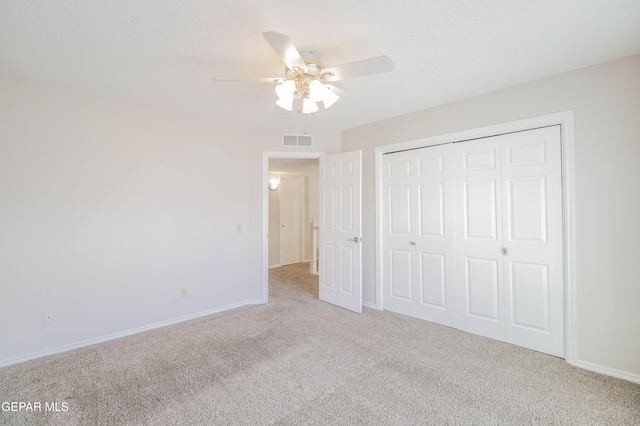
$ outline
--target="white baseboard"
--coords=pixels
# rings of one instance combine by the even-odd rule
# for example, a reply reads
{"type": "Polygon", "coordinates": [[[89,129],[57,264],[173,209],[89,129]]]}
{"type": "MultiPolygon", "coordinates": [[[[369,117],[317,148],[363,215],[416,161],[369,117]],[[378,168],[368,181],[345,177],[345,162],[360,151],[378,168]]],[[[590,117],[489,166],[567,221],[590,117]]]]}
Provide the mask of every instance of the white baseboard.
{"type": "MultiPolygon", "coordinates": [[[[46,350],[36,352],[23,356],[0,361],[0,368],[59,353],[81,348],[135,334],[183,322],[249,305],[263,304],[267,301],[260,299],[256,299],[237,303],[173,319],[140,327],[121,332],[83,341],[46,350]]],[[[571,364],[577,367],[640,384],[640,374],[623,371],[584,361],[578,361],[571,364]]],[[[378,310],[377,305],[369,302],[363,301],[362,306],[369,308],[378,310]]]]}
{"type": "Polygon", "coordinates": [[[366,302],[367,301],[362,301],[362,306],[373,309],[378,310],[379,310],[378,306],[374,303],[366,302]]]}
{"type": "Polygon", "coordinates": [[[271,265],[267,268],[271,269],[276,268],[283,266],[284,265],[278,264],[274,265],[271,265]]]}
{"type": "Polygon", "coordinates": [[[237,303],[192,314],[173,319],[136,328],[100,337],[41,351],[34,352],[27,355],[0,361],[0,368],[7,366],[24,362],[46,356],[81,348],[135,334],[159,328],[194,319],[213,314],[218,313],[248,305],[261,304],[266,303],[261,299],[256,299],[237,303]]]}
{"type": "Polygon", "coordinates": [[[619,370],[607,367],[597,364],[584,361],[578,361],[571,364],[577,367],[589,370],[595,372],[614,377],[626,380],[632,382],[640,384],[640,374],[637,374],[619,370]]]}

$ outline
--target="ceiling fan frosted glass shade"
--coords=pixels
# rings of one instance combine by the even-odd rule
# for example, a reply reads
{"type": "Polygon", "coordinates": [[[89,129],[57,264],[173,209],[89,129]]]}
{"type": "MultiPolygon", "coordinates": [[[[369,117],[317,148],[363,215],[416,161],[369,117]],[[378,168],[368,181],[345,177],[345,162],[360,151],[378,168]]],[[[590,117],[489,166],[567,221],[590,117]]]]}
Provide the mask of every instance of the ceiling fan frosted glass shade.
{"type": "Polygon", "coordinates": [[[276,86],[275,91],[279,98],[276,102],[277,105],[286,110],[291,111],[296,89],[295,82],[291,80],[288,80],[276,86]]]}
{"type": "Polygon", "coordinates": [[[313,102],[319,102],[323,100],[323,92],[326,88],[325,86],[321,84],[318,80],[314,80],[309,83],[309,99],[313,102]]]}
{"type": "Polygon", "coordinates": [[[282,108],[289,111],[292,111],[293,99],[294,101],[293,97],[287,99],[283,98],[279,98],[276,102],[277,105],[282,108]]]}
{"type": "Polygon", "coordinates": [[[276,86],[275,90],[278,97],[276,104],[285,110],[292,111],[294,99],[298,96],[303,99],[303,104],[302,113],[307,114],[314,113],[319,110],[317,103],[322,101],[326,110],[335,103],[340,97],[332,92],[328,86],[324,85],[319,80],[314,80],[310,81],[307,88],[299,89],[295,80],[288,80],[276,86]]]}
{"type": "Polygon", "coordinates": [[[304,98],[303,102],[303,106],[302,113],[306,114],[310,114],[315,112],[319,110],[315,102],[314,102],[308,98],[304,98]]]}
{"type": "Polygon", "coordinates": [[[325,86],[324,85],[325,89],[324,95],[322,100],[324,105],[325,109],[327,109],[333,105],[339,98],[339,96],[332,92],[329,87],[325,86]]]}
{"type": "Polygon", "coordinates": [[[329,87],[322,84],[319,81],[315,80],[309,84],[309,99],[314,102],[323,102],[325,109],[327,109],[335,103],[339,98],[339,96],[332,92],[329,87]]]}
{"type": "Polygon", "coordinates": [[[288,80],[276,86],[275,90],[277,95],[281,98],[293,98],[296,88],[294,80],[288,80]]]}

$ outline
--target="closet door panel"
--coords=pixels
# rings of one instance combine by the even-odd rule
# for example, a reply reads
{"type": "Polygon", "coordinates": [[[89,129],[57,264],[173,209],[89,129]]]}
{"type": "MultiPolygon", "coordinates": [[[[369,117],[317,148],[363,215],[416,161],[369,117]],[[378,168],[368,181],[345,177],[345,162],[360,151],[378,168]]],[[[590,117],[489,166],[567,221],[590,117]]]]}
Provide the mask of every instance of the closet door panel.
{"type": "Polygon", "coordinates": [[[452,180],[453,174],[452,145],[445,145],[385,155],[383,163],[384,170],[383,183],[385,192],[388,196],[384,208],[388,215],[382,224],[385,228],[384,243],[384,305],[386,309],[446,325],[455,325],[455,296],[453,287],[449,284],[453,275],[453,247],[452,180]]]}
{"type": "Polygon", "coordinates": [[[386,194],[383,245],[385,251],[383,269],[384,304],[387,309],[558,356],[563,356],[564,334],[564,294],[561,157],[560,127],[554,126],[435,147],[385,155],[383,185],[386,194]]]}
{"type": "Polygon", "coordinates": [[[417,206],[418,234],[422,237],[429,237],[444,238],[445,234],[444,225],[445,212],[444,197],[444,182],[438,182],[436,183],[419,185],[417,189],[419,202],[417,206]]]}
{"type": "Polygon", "coordinates": [[[466,315],[481,320],[488,320],[492,322],[498,322],[500,318],[499,287],[499,277],[498,262],[493,259],[487,259],[467,257],[465,260],[465,274],[464,278],[466,293],[466,315]]]}
{"type": "Polygon", "coordinates": [[[416,247],[418,265],[416,276],[420,297],[418,309],[420,318],[455,327],[455,291],[452,282],[454,268],[453,213],[453,146],[450,144],[418,150],[415,155],[417,167],[417,175],[414,182],[414,190],[418,201],[415,213],[417,226],[416,247]]]}
{"type": "Polygon", "coordinates": [[[455,173],[454,177],[455,187],[456,224],[455,241],[456,252],[455,283],[458,299],[463,308],[458,310],[458,328],[463,330],[493,338],[502,340],[504,333],[503,301],[504,295],[502,279],[503,258],[501,253],[502,227],[502,201],[500,136],[454,144],[455,173]]]}
{"type": "Polygon", "coordinates": [[[411,310],[414,303],[414,258],[412,242],[415,227],[412,212],[414,205],[412,182],[415,166],[411,154],[405,152],[385,156],[383,163],[383,179],[385,198],[383,207],[385,212],[383,223],[384,232],[383,241],[384,248],[383,257],[384,268],[383,283],[384,308],[394,312],[403,313],[407,310],[411,310]]]}
{"type": "Polygon", "coordinates": [[[413,255],[412,251],[392,249],[390,252],[390,294],[391,299],[401,299],[405,301],[411,302],[414,300],[413,295],[413,260],[412,262],[413,255]]]}
{"type": "Polygon", "coordinates": [[[424,305],[428,305],[440,309],[446,309],[447,305],[446,288],[446,280],[447,274],[445,268],[445,256],[441,254],[426,253],[422,252],[420,255],[419,273],[420,283],[420,293],[421,297],[420,302],[424,305]]]}
{"type": "Polygon", "coordinates": [[[509,272],[508,280],[510,284],[511,304],[511,324],[515,327],[546,333],[550,332],[549,274],[547,265],[525,263],[519,262],[508,262],[509,272]]]}
{"type": "Polygon", "coordinates": [[[533,176],[531,177],[524,177],[507,179],[506,184],[506,195],[507,207],[506,211],[507,225],[507,230],[506,235],[509,242],[517,241],[528,242],[547,242],[547,207],[546,180],[545,176],[533,176]]]}
{"type": "Polygon", "coordinates": [[[564,300],[562,240],[561,143],[559,125],[527,131],[502,135],[504,211],[504,246],[508,253],[503,256],[505,261],[505,315],[507,319],[505,326],[505,341],[554,355],[564,356],[564,300]]]}
{"type": "Polygon", "coordinates": [[[498,211],[496,190],[497,184],[496,179],[482,180],[474,180],[470,178],[463,184],[463,200],[462,209],[464,224],[464,237],[466,241],[473,240],[486,240],[497,241],[497,223],[498,211]]]}
{"type": "Polygon", "coordinates": [[[389,234],[396,236],[401,236],[410,237],[412,233],[411,201],[411,186],[407,184],[408,185],[395,185],[390,187],[388,192],[390,202],[388,211],[389,219],[389,234]]]}

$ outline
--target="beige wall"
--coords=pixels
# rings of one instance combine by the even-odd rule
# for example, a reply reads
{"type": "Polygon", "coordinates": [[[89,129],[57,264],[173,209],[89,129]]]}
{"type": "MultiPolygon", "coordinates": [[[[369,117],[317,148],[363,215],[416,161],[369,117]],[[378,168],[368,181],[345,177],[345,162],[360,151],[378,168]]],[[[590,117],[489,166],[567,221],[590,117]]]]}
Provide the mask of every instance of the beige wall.
{"type": "MultiPolygon", "coordinates": [[[[136,103],[108,98],[0,73],[0,366],[217,310],[262,301],[262,239],[263,151],[282,151],[280,131],[249,129],[136,103]],[[43,326],[43,313],[53,313],[54,324],[43,326]],[[180,297],[181,288],[187,288],[187,297],[180,297]],[[242,232],[235,232],[240,223],[242,232]]],[[[335,153],[340,149],[340,132],[317,132],[314,136],[315,148],[306,150],[335,153]]]]}
{"type": "Polygon", "coordinates": [[[249,144],[247,129],[179,114],[166,110],[92,95],[16,77],[0,75],[0,262],[2,294],[0,302],[0,363],[110,335],[259,298],[249,284],[261,272],[249,262],[249,233],[235,233],[235,224],[251,229],[249,165],[244,156],[249,144]],[[43,326],[43,312],[52,312],[54,324],[43,326]],[[236,174],[233,186],[223,184],[236,174]],[[187,297],[180,297],[181,288],[187,288],[187,297]],[[221,151],[225,153],[225,162],[218,159],[221,151]]]}
{"type": "MultiPolygon", "coordinates": [[[[618,372],[640,381],[640,205],[640,64],[640,55],[607,63],[494,92],[434,108],[344,131],[342,135],[342,152],[363,149],[363,235],[374,235],[374,147],[564,111],[573,110],[575,115],[576,264],[577,306],[577,358],[583,365],[618,372]]],[[[363,250],[363,295],[365,302],[375,303],[375,255],[373,238],[365,238],[363,250]]]]}

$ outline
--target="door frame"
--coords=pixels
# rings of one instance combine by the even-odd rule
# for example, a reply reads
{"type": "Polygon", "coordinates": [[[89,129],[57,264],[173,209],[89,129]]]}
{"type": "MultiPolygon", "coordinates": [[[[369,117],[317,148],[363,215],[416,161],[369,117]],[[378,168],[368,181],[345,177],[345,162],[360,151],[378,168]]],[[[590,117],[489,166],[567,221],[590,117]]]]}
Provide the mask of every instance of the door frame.
{"type": "Polygon", "coordinates": [[[262,295],[261,302],[267,304],[268,300],[269,240],[269,191],[268,187],[269,175],[269,159],[273,158],[294,159],[317,159],[328,154],[321,152],[270,151],[263,151],[262,182],[262,274],[262,295]]]}
{"type": "Polygon", "coordinates": [[[383,202],[383,156],[388,153],[481,138],[554,125],[560,125],[561,136],[562,176],[563,241],[564,285],[564,348],[565,360],[571,364],[577,364],[577,296],[575,276],[576,272],[575,207],[574,122],[573,110],[508,122],[472,129],[424,138],[375,147],[375,184],[376,240],[375,244],[376,270],[376,309],[384,310],[383,295],[383,218],[384,213],[383,202]]]}

